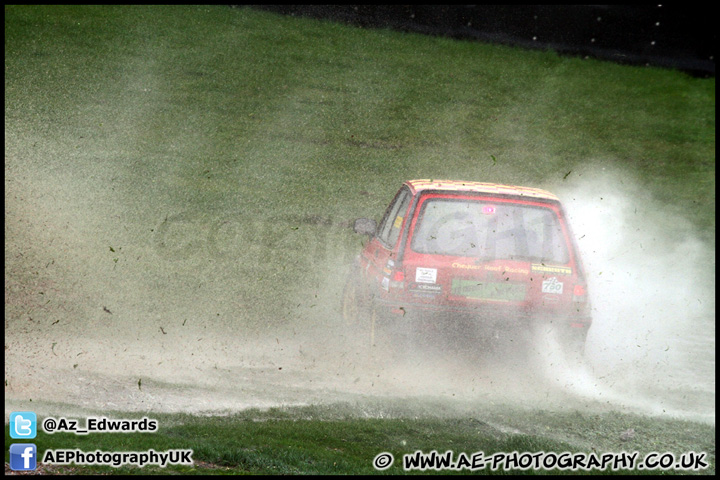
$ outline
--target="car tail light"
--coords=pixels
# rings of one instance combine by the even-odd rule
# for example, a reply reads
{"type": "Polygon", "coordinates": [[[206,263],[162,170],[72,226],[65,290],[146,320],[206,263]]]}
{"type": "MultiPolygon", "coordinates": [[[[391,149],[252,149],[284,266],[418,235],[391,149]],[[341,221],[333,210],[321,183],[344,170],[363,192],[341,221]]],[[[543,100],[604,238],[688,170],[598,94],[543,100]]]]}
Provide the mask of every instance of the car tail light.
{"type": "Polygon", "coordinates": [[[587,290],[586,285],[582,283],[575,285],[573,289],[573,300],[577,313],[577,317],[590,318],[590,303],[588,299],[587,290]]]}
{"type": "Polygon", "coordinates": [[[395,289],[404,289],[404,280],[405,276],[403,271],[398,269],[394,269],[392,273],[390,278],[389,287],[395,289]]]}
{"type": "Polygon", "coordinates": [[[573,291],[573,302],[578,303],[587,303],[587,292],[586,288],[584,284],[575,284],[573,291]]]}

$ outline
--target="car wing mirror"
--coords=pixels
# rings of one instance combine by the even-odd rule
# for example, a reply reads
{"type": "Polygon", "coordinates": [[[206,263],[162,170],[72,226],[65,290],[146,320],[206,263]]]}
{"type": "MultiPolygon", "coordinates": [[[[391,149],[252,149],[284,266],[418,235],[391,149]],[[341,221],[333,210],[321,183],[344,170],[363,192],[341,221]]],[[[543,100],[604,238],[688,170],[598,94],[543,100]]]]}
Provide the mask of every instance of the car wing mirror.
{"type": "Polygon", "coordinates": [[[361,218],[354,221],[353,227],[354,232],[371,237],[375,235],[377,227],[377,223],[371,219],[361,218]]]}

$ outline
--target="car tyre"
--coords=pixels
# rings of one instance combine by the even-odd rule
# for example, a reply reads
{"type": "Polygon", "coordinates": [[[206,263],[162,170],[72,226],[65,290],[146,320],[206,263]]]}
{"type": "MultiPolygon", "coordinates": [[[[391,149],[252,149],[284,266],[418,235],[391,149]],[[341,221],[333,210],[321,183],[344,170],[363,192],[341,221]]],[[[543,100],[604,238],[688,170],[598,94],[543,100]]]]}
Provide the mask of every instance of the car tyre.
{"type": "Polygon", "coordinates": [[[342,304],[342,314],[344,323],[351,331],[354,337],[361,340],[362,349],[372,352],[374,349],[376,339],[381,337],[378,332],[378,311],[365,297],[359,279],[359,273],[357,268],[353,268],[353,270],[349,276],[343,291],[342,304]]]}

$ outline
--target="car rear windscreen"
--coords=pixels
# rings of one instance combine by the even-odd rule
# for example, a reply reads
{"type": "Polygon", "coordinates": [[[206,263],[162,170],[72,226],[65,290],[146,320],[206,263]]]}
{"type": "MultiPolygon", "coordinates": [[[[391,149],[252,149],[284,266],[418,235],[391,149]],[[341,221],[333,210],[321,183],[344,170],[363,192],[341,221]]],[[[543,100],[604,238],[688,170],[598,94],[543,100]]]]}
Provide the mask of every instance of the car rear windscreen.
{"type": "Polygon", "coordinates": [[[473,257],[485,260],[497,260],[502,259],[558,263],[563,264],[569,261],[567,246],[558,216],[552,209],[533,205],[478,200],[437,198],[424,201],[411,242],[411,249],[417,253],[473,257]]]}

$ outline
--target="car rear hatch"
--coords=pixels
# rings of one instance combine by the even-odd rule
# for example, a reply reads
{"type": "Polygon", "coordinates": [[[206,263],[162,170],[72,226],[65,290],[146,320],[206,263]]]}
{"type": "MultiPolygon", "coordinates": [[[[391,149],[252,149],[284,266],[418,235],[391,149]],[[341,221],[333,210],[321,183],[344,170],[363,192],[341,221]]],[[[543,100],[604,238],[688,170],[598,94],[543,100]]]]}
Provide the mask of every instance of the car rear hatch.
{"type": "Polygon", "coordinates": [[[402,256],[404,288],[401,296],[408,302],[429,308],[450,308],[458,310],[507,310],[551,314],[571,310],[579,295],[584,295],[584,285],[576,261],[571,237],[558,202],[522,198],[479,195],[427,194],[419,199],[402,256]]]}

